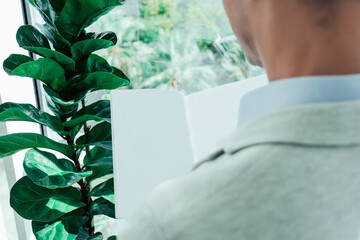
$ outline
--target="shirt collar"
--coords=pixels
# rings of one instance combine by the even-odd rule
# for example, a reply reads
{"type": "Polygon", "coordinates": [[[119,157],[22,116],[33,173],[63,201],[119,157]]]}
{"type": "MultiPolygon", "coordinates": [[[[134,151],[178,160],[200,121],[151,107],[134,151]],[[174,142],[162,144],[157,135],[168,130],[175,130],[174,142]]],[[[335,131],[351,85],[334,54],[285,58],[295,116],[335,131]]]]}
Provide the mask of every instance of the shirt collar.
{"type": "Polygon", "coordinates": [[[238,123],[241,125],[247,122],[270,112],[282,109],[287,107],[305,104],[348,101],[360,99],[360,74],[352,74],[350,75],[314,76],[292,78],[276,81],[269,84],[267,86],[261,87],[243,96],[240,104],[239,119],[238,123]]]}
{"type": "Polygon", "coordinates": [[[307,104],[294,106],[271,112],[246,123],[241,126],[223,142],[223,151],[230,154],[237,152],[248,147],[266,144],[304,146],[327,148],[348,147],[356,147],[360,146],[360,100],[326,103],[307,104]]]}

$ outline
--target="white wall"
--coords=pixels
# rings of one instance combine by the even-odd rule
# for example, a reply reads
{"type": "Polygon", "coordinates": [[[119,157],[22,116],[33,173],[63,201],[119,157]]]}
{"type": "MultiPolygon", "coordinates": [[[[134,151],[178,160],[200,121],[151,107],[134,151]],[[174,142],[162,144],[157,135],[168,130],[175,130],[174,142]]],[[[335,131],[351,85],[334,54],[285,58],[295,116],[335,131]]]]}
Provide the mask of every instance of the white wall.
{"type": "MultiPolygon", "coordinates": [[[[0,66],[2,66],[3,61],[12,53],[27,54],[27,52],[19,48],[16,39],[16,34],[17,28],[23,24],[21,5],[20,0],[7,1],[0,9],[0,29],[1,33],[0,42],[0,66]]],[[[0,95],[3,102],[31,103],[31,104],[35,105],[35,100],[32,80],[27,78],[10,77],[5,73],[1,67],[0,70],[0,95]]],[[[9,202],[9,190],[5,181],[6,179],[2,160],[0,160],[0,179],[2,184],[0,186],[0,213],[0,239],[5,240],[19,239],[16,234],[15,229],[15,224],[11,208],[7,203],[9,202]]],[[[14,122],[12,123],[7,123],[7,129],[9,133],[22,132],[39,132],[39,127],[35,124],[14,122]]],[[[20,178],[23,173],[22,162],[24,153],[17,153],[13,159],[17,177],[20,178]]]]}

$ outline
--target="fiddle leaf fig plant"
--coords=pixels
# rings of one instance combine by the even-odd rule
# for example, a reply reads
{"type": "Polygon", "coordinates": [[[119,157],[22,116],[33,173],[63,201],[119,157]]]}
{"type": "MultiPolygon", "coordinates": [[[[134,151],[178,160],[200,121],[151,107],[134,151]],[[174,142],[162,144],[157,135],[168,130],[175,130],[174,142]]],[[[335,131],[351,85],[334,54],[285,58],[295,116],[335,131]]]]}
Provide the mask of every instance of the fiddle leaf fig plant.
{"type": "Polygon", "coordinates": [[[110,104],[108,100],[101,100],[87,106],[85,101],[89,93],[100,90],[110,90],[131,85],[129,80],[121,70],[109,65],[107,61],[93,52],[116,45],[117,37],[113,32],[94,33],[85,31],[87,27],[117,6],[122,5],[123,1],[115,0],[29,0],[29,3],[37,9],[46,23],[39,28],[29,25],[20,26],[16,36],[19,46],[35,54],[37,59],[14,53],[3,62],[3,69],[10,75],[33,78],[42,82],[47,106],[50,110],[49,113],[40,110],[29,104],[7,103],[0,105],[0,121],[26,121],[40,124],[57,134],[58,139],[34,133],[19,133],[0,136],[0,159],[22,150],[27,150],[23,164],[26,175],[15,183],[10,192],[10,205],[23,218],[31,220],[34,234],[38,240],[61,239],[68,240],[103,239],[102,233],[95,231],[94,215],[105,215],[114,218],[114,192],[112,156],[110,104]],[[89,126],[90,120],[93,126],[89,126]]]}

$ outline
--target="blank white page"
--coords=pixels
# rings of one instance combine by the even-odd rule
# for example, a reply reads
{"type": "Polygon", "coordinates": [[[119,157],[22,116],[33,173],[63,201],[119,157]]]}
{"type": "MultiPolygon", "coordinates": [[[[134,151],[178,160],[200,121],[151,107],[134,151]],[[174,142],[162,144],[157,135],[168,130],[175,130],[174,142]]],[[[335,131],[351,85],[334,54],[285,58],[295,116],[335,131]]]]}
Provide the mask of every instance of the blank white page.
{"type": "Polygon", "coordinates": [[[195,161],[199,161],[215,150],[220,141],[234,130],[237,126],[239,109],[241,98],[242,96],[251,91],[268,83],[267,77],[264,75],[257,77],[248,79],[214,88],[189,95],[186,97],[186,101],[190,128],[192,137],[193,149],[195,161]]]}
{"type": "Polygon", "coordinates": [[[165,90],[120,90],[111,92],[111,104],[115,184],[116,214],[117,218],[128,217],[131,212],[139,205],[144,202],[158,184],[172,178],[178,177],[190,172],[193,165],[193,156],[185,110],[184,98],[181,92],[165,90]]]}

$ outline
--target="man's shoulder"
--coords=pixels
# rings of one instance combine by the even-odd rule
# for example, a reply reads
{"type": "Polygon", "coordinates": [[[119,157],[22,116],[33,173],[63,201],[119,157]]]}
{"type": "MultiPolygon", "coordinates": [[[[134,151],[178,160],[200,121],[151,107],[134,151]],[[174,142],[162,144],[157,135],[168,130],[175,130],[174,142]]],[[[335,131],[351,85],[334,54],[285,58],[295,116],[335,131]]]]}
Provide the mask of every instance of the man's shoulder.
{"type": "Polygon", "coordinates": [[[360,178],[354,169],[360,169],[360,163],[353,157],[360,154],[360,148],[335,148],[331,149],[317,148],[305,148],[301,146],[271,144],[252,147],[233,154],[223,154],[213,161],[207,162],[189,175],[179,179],[168,181],[157,188],[150,199],[149,205],[160,226],[171,236],[180,234],[187,237],[178,239],[191,239],[191,236],[200,236],[196,239],[218,239],[225,234],[229,234],[228,239],[235,239],[245,233],[252,237],[265,237],[257,232],[262,230],[253,225],[270,226],[277,231],[265,233],[275,235],[269,239],[279,239],[280,233],[290,236],[292,231],[308,224],[309,219],[314,224],[318,221],[326,221],[334,215],[343,214],[348,217],[352,214],[349,206],[355,206],[360,199],[360,193],[354,189],[358,184],[353,181],[349,188],[348,182],[355,180],[360,182],[360,178]],[[351,205],[346,206],[339,204],[339,199],[345,196],[351,205]],[[282,225],[288,220],[286,229],[282,225]],[[218,234],[219,238],[214,237],[218,234]]]}
{"type": "Polygon", "coordinates": [[[224,143],[222,148],[206,160],[187,176],[161,184],[152,194],[145,208],[147,220],[141,219],[136,223],[151,222],[153,231],[158,233],[159,239],[195,240],[224,239],[230,240],[247,239],[293,239],[302,240],[325,239],[331,240],[340,239],[352,239],[347,237],[354,232],[350,226],[359,223],[360,213],[352,210],[360,207],[360,176],[358,172],[360,165],[358,158],[360,154],[360,134],[353,134],[360,131],[360,110],[350,104],[329,105],[307,106],[284,110],[254,121],[238,130],[224,143]]]}

